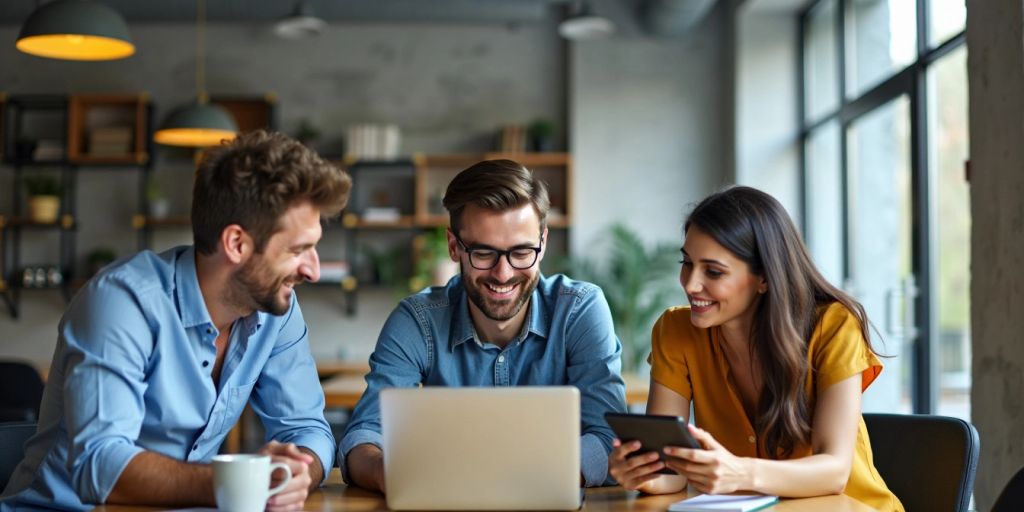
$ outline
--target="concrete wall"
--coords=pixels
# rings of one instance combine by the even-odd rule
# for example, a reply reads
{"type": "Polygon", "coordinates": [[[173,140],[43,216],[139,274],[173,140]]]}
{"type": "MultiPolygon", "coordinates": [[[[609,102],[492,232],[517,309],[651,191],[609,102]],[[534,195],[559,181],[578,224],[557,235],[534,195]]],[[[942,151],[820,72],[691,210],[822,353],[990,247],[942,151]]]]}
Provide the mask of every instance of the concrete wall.
{"type": "Polygon", "coordinates": [[[797,116],[797,76],[799,64],[797,60],[797,19],[791,11],[766,7],[763,2],[746,2],[736,12],[736,27],[735,136],[736,182],[758,188],[772,195],[784,205],[797,226],[801,226],[801,213],[799,151],[799,126],[797,116]]]}
{"type": "Polygon", "coordinates": [[[649,241],[681,241],[682,219],[695,202],[731,179],[726,163],[726,129],[730,124],[724,113],[729,103],[727,20],[724,2],[688,34],[679,38],[651,40],[621,11],[621,2],[593,2],[596,11],[615,20],[620,32],[612,39],[573,43],[570,56],[570,137],[576,160],[575,190],[577,228],[573,231],[572,248],[579,254],[600,240],[607,225],[620,221],[640,232],[649,241]]]}
{"type": "MultiPolygon", "coordinates": [[[[211,24],[208,39],[208,89],[213,93],[252,94],[277,93],[282,130],[292,131],[303,116],[312,119],[330,139],[336,139],[351,121],[390,121],[403,126],[403,152],[486,150],[498,124],[543,116],[555,119],[563,138],[567,126],[575,159],[573,249],[582,252],[607,224],[623,219],[649,240],[678,240],[685,207],[723,182],[724,124],[720,111],[730,82],[723,77],[723,15],[718,13],[685,39],[653,41],[631,24],[631,11],[618,11],[624,33],[612,40],[574,44],[568,53],[552,22],[514,26],[473,24],[334,24],[318,39],[291,42],[271,38],[262,26],[211,24]]],[[[186,25],[153,25],[133,27],[139,54],[125,61],[87,64],[44,60],[16,53],[12,45],[0,45],[0,91],[55,93],[102,91],[149,91],[158,107],[157,117],[193,96],[193,27],[186,25]]],[[[342,298],[332,289],[301,287],[299,293],[310,329],[313,353],[322,358],[366,358],[396,297],[388,291],[361,293],[359,315],[345,318],[342,298]]],[[[98,246],[111,246],[122,256],[135,250],[135,238],[128,222],[136,207],[136,171],[89,169],[79,175],[79,256],[98,246]]],[[[15,321],[0,313],[0,355],[49,360],[63,303],[55,292],[36,291],[23,294],[22,319],[15,321]]],[[[177,211],[184,214],[190,192],[190,162],[161,157],[155,167],[158,180],[170,189],[177,211]]],[[[10,212],[10,172],[0,168],[0,212],[10,212]]],[[[154,242],[158,248],[189,241],[188,231],[161,233],[154,242]]],[[[44,238],[26,242],[26,253],[53,251],[57,244],[44,238]]],[[[338,246],[337,233],[327,233],[320,253],[338,246]]],[[[14,41],[17,27],[0,27],[0,40],[14,41]]],[[[328,140],[328,151],[338,147],[328,140]]]]}
{"type": "Polygon", "coordinates": [[[1024,319],[1020,312],[1024,299],[1024,273],[1020,272],[1024,253],[1024,145],[1024,53],[1024,2],[1017,0],[1000,1],[969,0],[967,24],[971,171],[970,182],[972,229],[971,323],[973,360],[972,419],[981,437],[981,453],[975,493],[977,510],[988,510],[1009,478],[1024,462],[1024,411],[1020,398],[1024,388],[1024,319]]]}

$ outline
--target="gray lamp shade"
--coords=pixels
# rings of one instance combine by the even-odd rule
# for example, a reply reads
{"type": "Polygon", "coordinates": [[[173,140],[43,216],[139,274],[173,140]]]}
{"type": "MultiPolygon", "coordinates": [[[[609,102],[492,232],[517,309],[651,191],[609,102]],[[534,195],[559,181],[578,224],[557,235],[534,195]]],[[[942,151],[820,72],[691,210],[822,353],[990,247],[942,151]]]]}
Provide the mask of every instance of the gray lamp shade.
{"type": "Polygon", "coordinates": [[[58,59],[91,61],[120,59],[134,54],[135,50],[125,21],[117,11],[103,4],[89,0],[57,0],[41,6],[32,12],[22,26],[16,45],[20,51],[38,56],[58,59]]]}
{"type": "Polygon", "coordinates": [[[570,16],[563,20],[558,27],[559,34],[566,39],[578,41],[607,38],[613,34],[616,29],[614,23],[608,19],[593,12],[589,3],[585,0],[579,0],[573,4],[570,16]]]}
{"type": "Polygon", "coordinates": [[[228,112],[219,106],[205,103],[195,103],[175,110],[169,115],[154,136],[154,141],[165,145],[195,147],[205,147],[219,144],[224,140],[231,140],[237,135],[238,129],[235,122],[228,112]]]}

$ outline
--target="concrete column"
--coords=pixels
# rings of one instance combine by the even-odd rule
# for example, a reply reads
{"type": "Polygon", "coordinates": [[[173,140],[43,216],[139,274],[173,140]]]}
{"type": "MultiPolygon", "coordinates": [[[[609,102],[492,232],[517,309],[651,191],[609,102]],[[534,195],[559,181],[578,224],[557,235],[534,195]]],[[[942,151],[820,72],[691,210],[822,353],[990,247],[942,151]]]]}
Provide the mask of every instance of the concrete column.
{"type": "Polygon", "coordinates": [[[972,250],[971,316],[973,357],[972,416],[981,438],[980,462],[975,489],[977,510],[989,510],[1009,477],[1024,463],[1024,336],[1024,166],[1024,39],[1022,35],[1024,4],[1021,0],[967,0],[967,21],[970,127],[972,250]]]}

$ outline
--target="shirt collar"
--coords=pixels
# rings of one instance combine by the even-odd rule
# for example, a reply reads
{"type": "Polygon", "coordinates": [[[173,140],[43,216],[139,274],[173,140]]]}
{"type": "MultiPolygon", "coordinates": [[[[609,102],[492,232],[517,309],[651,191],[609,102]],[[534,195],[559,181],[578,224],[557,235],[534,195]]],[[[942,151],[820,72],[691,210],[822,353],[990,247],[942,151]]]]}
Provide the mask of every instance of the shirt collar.
{"type": "MultiPolygon", "coordinates": [[[[476,338],[476,332],[469,310],[469,299],[460,276],[457,280],[461,292],[455,295],[459,297],[452,303],[455,309],[450,340],[450,350],[465,342],[476,338]]],[[[528,310],[526,320],[522,329],[515,339],[522,340],[531,332],[545,339],[548,337],[551,321],[547,308],[543,307],[543,302],[540,291],[540,285],[533,292],[527,306],[528,310]]]]}
{"type": "Polygon", "coordinates": [[[194,247],[189,247],[179,255],[175,265],[175,283],[178,309],[183,327],[188,328],[212,323],[199,286],[195,260],[196,256],[194,247]]]}
{"type": "MultiPolygon", "coordinates": [[[[177,292],[177,306],[183,327],[188,328],[213,324],[206,306],[198,280],[196,265],[196,256],[194,247],[189,247],[178,255],[175,265],[175,285],[177,292]]],[[[241,319],[245,335],[251,336],[264,322],[265,313],[257,311],[241,319]]]]}

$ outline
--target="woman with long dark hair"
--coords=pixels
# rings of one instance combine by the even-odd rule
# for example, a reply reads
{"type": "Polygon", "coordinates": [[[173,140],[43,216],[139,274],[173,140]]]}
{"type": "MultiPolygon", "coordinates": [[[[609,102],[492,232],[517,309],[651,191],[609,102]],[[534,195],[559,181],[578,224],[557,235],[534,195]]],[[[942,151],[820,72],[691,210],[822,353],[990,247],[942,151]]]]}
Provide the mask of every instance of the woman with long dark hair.
{"type": "Polygon", "coordinates": [[[784,207],[769,195],[753,188],[737,186],[707,197],[693,211],[685,222],[680,281],[691,305],[667,310],[653,328],[648,414],[688,417],[692,403],[696,425],[688,428],[704,449],[665,448],[665,462],[655,453],[638,453],[639,442],[618,443],[609,458],[610,473],[625,487],[651,493],[679,492],[688,484],[705,493],[757,492],[790,498],[844,493],[879,510],[904,510],[874,468],[868,435],[861,413],[861,394],[883,369],[870,340],[869,324],[861,304],[820,276],[784,207]],[[666,466],[679,475],[658,474],[666,466]]]}

